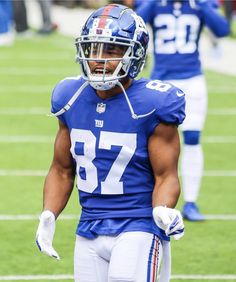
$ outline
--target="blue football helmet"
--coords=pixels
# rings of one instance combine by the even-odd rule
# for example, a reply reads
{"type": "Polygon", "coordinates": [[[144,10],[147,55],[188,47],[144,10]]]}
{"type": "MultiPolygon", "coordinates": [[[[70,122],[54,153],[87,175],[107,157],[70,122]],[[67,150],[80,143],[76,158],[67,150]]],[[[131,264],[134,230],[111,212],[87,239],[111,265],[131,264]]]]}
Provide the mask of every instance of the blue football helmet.
{"type": "Polygon", "coordinates": [[[83,78],[87,80],[94,89],[101,90],[107,90],[116,86],[119,80],[125,77],[135,78],[142,69],[144,65],[146,56],[149,38],[145,24],[142,19],[132,10],[126,6],[115,4],[109,4],[93,12],[86,22],[82,29],[80,36],[76,40],[76,46],[77,50],[76,61],[80,64],[83,78]],[[108,61],[118,61],[115,71],[108,69],[108,61]],[[100,67],[97,69],[91,69],[89,62],[91,61],[100,62],[100,67]],[[112,50],[119,48],[119,56],[113,56],[112,50]],[[104,54],[112,54],[108,56],[104,54]]]}

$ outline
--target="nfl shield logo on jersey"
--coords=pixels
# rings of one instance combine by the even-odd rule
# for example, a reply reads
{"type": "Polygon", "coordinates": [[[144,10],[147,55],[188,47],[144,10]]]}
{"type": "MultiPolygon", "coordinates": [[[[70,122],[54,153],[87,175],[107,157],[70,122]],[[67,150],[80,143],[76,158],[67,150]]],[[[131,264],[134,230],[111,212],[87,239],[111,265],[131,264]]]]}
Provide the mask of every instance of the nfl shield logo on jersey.
{"type": "Polygon", "coordinates": [[[106,104],[102,103],[98,103],[96,109],[96,111],[100,114],[105,112],[106,108],[106,104]]]}

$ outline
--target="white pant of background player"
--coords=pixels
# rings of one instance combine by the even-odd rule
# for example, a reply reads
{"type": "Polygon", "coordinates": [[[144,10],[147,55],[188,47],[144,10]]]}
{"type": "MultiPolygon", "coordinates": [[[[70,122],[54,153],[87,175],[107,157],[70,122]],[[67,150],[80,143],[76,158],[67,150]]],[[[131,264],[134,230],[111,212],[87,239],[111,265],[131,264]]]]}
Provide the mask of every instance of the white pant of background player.
{"type": "MultiPolygon", "coordinates": [[[[188,79],[180,80],[173,80],[167,81],[174,85],[182,90],[186,95],[186,117],[181,127],[180,127],[182,131],[202,131],[205,122],[207,111],[207,90],[206,83],[205,79],[203,75],[199,75],[188,79]]],[[[201,144],[193,145],[186,145],[184,144],[182,148],[181,169],[182,180],[183,194],[185,202],[196,202],[199,193],[203,171],[204,161],[202,148],[201,144]]]]}

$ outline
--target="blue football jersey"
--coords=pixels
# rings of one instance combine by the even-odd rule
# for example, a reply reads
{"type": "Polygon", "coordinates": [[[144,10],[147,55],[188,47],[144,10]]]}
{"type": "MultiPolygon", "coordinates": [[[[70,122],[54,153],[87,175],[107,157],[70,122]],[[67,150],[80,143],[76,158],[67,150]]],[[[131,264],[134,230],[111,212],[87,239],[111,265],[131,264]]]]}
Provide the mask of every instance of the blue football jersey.
{"type": "MultiPolygon", "coordinates": [[[[90,85],[87,85],[69,109],[58,117],[69,129],[71,140],[71,153],[76,164],[77,185],[82,212],[77,233],[91,238],[91,232],[96,230],[96,234],[112,233],[116,234],[125,230],[140,230],[158,233],[157,227],[153,225],[152,214],[152,193],[154,185],[154,179],[148,155],[148,140],[160,122],[175,124],[177,126],[183,122],[185,115],[184,111],[185,103],[184,93],[170,84],[155,80],[133,80],[132,84],[126,91],[133,109],[137,115],[147,115],[138,119],[132,117],[126,98],[122,92],[113,97],[106,99],[101,99],[90,85]]],[[[52,97],[52,113],[56,113],[67,104],[71,98],[85,82],[83,78],[70,78],[62,81],[55,87],[52,97]]]]}
{"type": "Polygon", "coordinates": [[[199,41],[200,35],[204,26],[207,26],[216,36],[220,37],[228,35],[230,30],[227,20],[216,11],[216,0],[210,0],[200,3],[194,0],[195,6],[191,6],[191,1],[187,0],[183,0],[178,2],[171,0],[149,0],[151,1],[146,1],[141,5],[139,5],[136,12],[148,23],[151,25],[153,33],[154,65],[151,77],[153,79],[170,80],[191,78],[202,73],[201,64],[199,56],[199,41]],[[166,3],[164,6],[162,2],[166,3]]]}

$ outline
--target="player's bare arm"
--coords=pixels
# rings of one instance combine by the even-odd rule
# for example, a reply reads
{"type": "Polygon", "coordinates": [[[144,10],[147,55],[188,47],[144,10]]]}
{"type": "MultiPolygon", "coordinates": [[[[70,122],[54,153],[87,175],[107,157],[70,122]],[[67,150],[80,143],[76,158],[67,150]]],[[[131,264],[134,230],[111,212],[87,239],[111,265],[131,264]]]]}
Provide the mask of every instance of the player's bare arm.
{"type": "Polygon", "coordinates": [[[67,127],[59,120],[59,129],[55,140],[54,149],[54,154],[51,166],[48,174],[45,181],[44,190],[44,210],[49,210],[53,212],[56,218],[64,208],[71,194],[73,188],[75,175],[75,170],[72,159],[70,151],[70,147],[71,145],[69,132],[67,127]]]}
{"type": "Polygon", "coordinates": [[[184,234],[184,224],[180,212],[174,208],[179,198],[180,190],[177,167],[180,150],[180,145],[177,127],[173,125],[161,123],[155,130],[154,134],[150,137],[148,146],[150,159],[155,179],[155,185],[152,198],[153,212],[153,217],[157,226],[164,230],[167,236],[173,236],[177,240],[181,238],[184,234]]]}
{"type": "Polygon", "coordinates": [[[161,123],[155,130],[154,134],[150,137],[149,142],[149,153],[155,179],[155,187],[153,193],[153,207],[160,205],[169,207],[174,208],[177,202],[180,192],[180,187],[178,177],[177,166],[180,150],[180,145],[178,131],[176,126],[168,124],[161,123]]]}
{"type": "Polygon", "coordinates": [[[71,194],[73,188],[75,175],[74,171],[74,167],[72,159],[70,152],[70,138],[69,131],[63,123],[59,121],[59,129],[56,138],[54,146],[54,154],[52,163],[48,174],[45,181],[44,190],[44,203],[43,208],[44,210],[40,217],[40,221],[36,235],[36,242],[39,250],[47,255],[55,258],[60,259],[59,254],[55,250],[52,244],[54,236],[56,225],[55,221],[58,216],[65,206],[71,194]]]}

